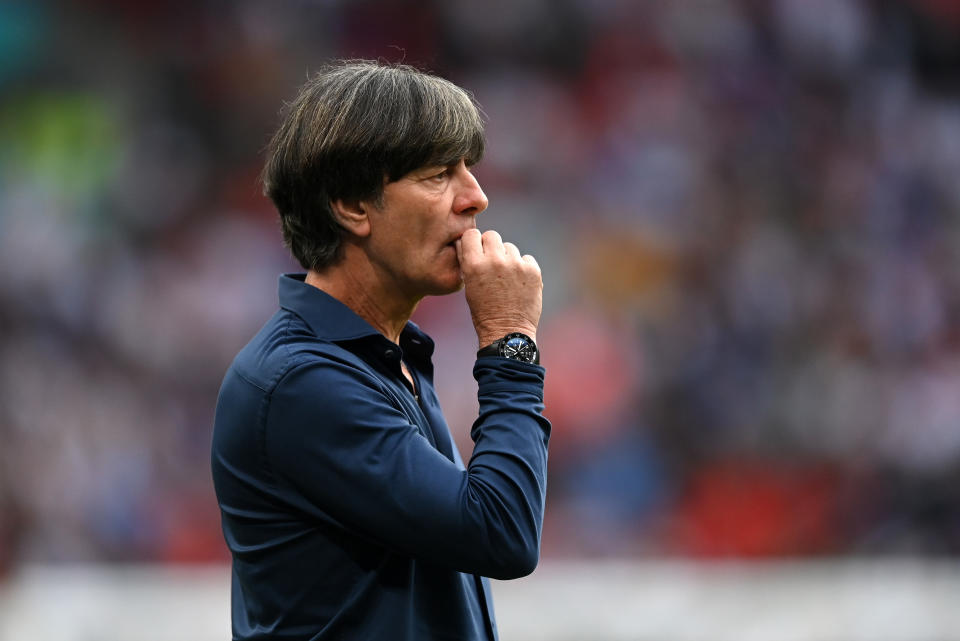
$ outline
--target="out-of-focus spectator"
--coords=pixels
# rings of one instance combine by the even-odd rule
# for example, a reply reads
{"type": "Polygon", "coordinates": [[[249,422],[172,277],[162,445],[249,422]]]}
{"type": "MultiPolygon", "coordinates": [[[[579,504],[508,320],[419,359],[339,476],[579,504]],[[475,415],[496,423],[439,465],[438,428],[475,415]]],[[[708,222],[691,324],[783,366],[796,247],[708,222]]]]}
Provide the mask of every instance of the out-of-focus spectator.
{"type": "MultiPolygon", "coordinates": [[[[960,16],[951,2],[838,0],[721,1],[678,3],[579,0],[482,3],[337,2],[131,3],[90,0],[79,3],[11,2],[0,5],[0,451],[0,571],[31,560],[124,560],[197,561],[224,559],[207,462],[214,399],[228,360],[266,318],[277,274],[295,267],[282,249],[272,207],[258,192],[259,153],[275,123],[275,103],[329,57],[379,56],[424,65],[472,89],[488,115],[488,155],[476,171],[492,202],[479,224],[499,229],[548,266],[541,340],[548,373],[547,413],[555,424],[544,554],[746,556],[876,553],[957,554],[960,550],[960,252],[960,16]]],[[[426,300],[416,319],[444,345],[436,355],[438,389],[462,452],[469,455],[468,422],[476,412],[469,372],[474,346],[462,298],[426,300]]]]}

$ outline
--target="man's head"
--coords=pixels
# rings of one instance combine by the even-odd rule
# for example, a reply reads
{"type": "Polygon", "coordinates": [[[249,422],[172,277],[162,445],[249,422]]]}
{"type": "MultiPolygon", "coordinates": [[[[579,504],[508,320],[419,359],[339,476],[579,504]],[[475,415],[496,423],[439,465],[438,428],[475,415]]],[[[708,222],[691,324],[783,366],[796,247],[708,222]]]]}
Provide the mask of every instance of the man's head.
{"type": "Polygon", "coordinates": [[[344,229],[337,222],[330,205],[335,201],[376,201],[382,196],[385,183],[392,182],[421,167],[450,165],[462,159],[469,165],[479,161],[484,151],[483,124],[477,107],[469,94],[450,82],[403,65],[388,65],[367,61],[348,61],[329,66],[311,78],[284,111],[282,123],[270,142],[263,177],[264,190],[279,210],[284,241],[303,268],[320,271],[338,261],[344,229]]]}

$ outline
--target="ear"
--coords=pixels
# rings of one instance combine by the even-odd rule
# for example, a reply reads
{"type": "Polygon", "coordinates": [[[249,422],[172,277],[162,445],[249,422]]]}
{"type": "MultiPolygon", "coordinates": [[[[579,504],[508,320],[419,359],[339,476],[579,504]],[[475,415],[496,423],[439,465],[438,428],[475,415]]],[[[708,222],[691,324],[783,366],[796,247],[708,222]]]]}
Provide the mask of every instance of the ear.
{"type": "Polygon", "coordinates": [[[361,237],[367,237],[370,233],[370,222],[367,211],[366,205],[361,201],[350,201],[339,199],[331,202],[331,209],[335,219],[344,229],[356,236],[361,237]]]}

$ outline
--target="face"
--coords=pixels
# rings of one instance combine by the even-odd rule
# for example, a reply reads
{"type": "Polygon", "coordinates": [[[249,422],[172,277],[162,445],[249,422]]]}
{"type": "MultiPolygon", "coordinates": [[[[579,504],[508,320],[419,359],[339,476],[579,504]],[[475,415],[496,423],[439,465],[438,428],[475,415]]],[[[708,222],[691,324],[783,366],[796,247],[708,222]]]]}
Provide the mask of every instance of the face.
{"type": "Polygon", "coordinates": [[[381,202],[367,205],[371,233],[367,239],[367,255],[385,280],[392,281],[398,292],[411,299],[418,299],[426,295],[448,294],[459,290],[463,284],[454,243],[466,230],[476,227],[475,216],[487,208],[488,200],[467,165],[461,160],[455,165],[422,168],[386,185],[381,202]]]}

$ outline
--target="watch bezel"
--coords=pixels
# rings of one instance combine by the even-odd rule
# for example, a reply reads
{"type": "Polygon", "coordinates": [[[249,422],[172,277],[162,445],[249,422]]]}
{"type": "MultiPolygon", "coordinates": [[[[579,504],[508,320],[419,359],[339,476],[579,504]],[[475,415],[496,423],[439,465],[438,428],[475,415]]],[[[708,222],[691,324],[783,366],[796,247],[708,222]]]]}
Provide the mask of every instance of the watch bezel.
{"type": "Polygon", "coordinates": [[[539,352],[538,348],[534,340],[527,335],[521,332],[513,332],[506,335],[498,341],[498,354],[502,357],[530,364],[536,364],[538,360],[539,352]],[[507,354],[508,344],[513,339],[520,339],[529,347],[532,352],[530,358],[523,358],[522,354],[519,350],[512,354],[507,354]]]}

